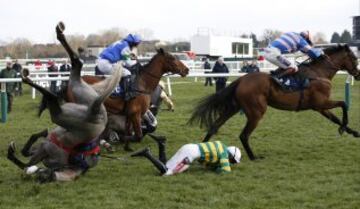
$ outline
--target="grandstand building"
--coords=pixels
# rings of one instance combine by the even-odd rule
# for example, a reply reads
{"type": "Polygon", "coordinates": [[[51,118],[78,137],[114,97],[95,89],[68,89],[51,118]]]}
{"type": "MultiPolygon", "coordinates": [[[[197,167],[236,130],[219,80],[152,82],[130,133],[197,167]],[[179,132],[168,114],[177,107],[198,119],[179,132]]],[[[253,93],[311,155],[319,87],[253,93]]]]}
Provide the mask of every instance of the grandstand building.
{"type": "Polygon", "coordinates": [[[228,60],[230,59],[235,60],[248,59],[253,57],[253,42],[251,38],[245,38],[230,36],[226,36],[214,35],[209,31],[205,33],[203,32],[201,33],[199,32],[195,35],[191,37],[191,51],[195,53],[198,56],[217,57],[221,56],[228,60]]]}

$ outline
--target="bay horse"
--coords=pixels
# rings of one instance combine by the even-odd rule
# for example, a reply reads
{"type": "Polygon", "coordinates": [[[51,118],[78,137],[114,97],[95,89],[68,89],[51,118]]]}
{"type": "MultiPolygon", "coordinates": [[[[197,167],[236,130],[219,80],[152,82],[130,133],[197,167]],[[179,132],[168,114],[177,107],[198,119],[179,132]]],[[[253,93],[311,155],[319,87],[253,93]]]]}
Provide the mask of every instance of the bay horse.
{"type": "Polygon", "coordinates": [[[71,59],[72,67],[67,90],[71,93],[72,98],[71,102],[60,103],[61,98],[39,85],[35,83],[29,78],[22,74],[22,80],[42,93],[45,101],[50,112],[51,120],[58,126],[49,131],[45,130],[39,133],[32,135],[22,150],[22,154],[26,157],[30,157],[29,163],[25,163],[19,160],[15,155],[15,143],[11,142],[8,148],[7,158],[20,168],[25,169],[27,174],[36,173],[41,182],[56,180],[72,180],[91,167],[95,166],[98,160],[97,156],[99,155],[98,137],[104,130],[107,124],[107,113],[103,104],[104,100],[108,97],[121,79],[122,69],[122,64],[115,65],[113,75],[99,83],[93,87],[83,81],[80,76],[82,67],[82,63],[77,55],[68,44],[64,34],[65,26],[61,21],[56,27],[57,38],[65,49],[71,59]],[[32,146],[40,137],[47,138],[38,146],[32,146]],[[35,165],[42,161],[47,169],[40,169],[35,165]]]}
{"type": "MultiPolygon", "coordinates": [[[[141,121],[144,114],[150,107],[151,94],[157,86],[163,74],[167,73],[180,74],[183,78],[188,74],[189,70],[182,62],[161,48],[157,50],[157,54],[145,65],[143,67],[136,79],[137,88],[135,91],[139,93],[136,97],[128,101],[124,101],[124,99],[120,97],[109,97],[105,100],[104,104],[108,113],[112,115],[108,117],[115,123],[120,123],[117,127],[121,127],[121,120],[123,120],[123,116],[116,119],[116,115],[126,115],[126,135],[124,139],[125,143],[124,149],[128,151],[133,151],[129,146],[130,140],[139,141],[144,137],[141,128],[141,121]],[[131,136],[130,132],[132,127],[136,135],[131,136]]],[[[81,78],[89,84],[95,84],[105,79],[104,77],[86,75],[81,78]]],[[[66,93],[65,100],[71,100],[71,92],[67,91],[66,93]]]]}
{"type": "Polygon", "coordinates": [[[357,68],[358,62],[356,57],[348,45],[338,45],[324,50],[324,55],[318,59],[306,64],[299,65],[299,72],[310,79],[310,86],[302,91],[292,92],[284,91],[268,74],[259,72],[245,75],[232,82],[229,86],[219,92],[203,98],[198,104],[194,110],[187,124],[197,123],[202,127],[207,128],[207,134],[203,140],[204,142],[209,140],[228,119],[241,110],[245,113],[247,120],[246,124],[239,137],[248,156],[252,160],[256,159],[248,142],[251,134],[255,129],[266,111],[268,105],[277,109],[292,111],[313,110],[318,112],[325,117],[340,126],[339,133],[341,134],[345,131],[355,137],[360,137],[359,132],[355,131],[348,127],[348,119],[346,103],[343,101],[335,101],[330,99],[331,91],[331,81],[339,70],[346,70],[349,74],[354,76],[356,80],[360,80],[360,72],[357,68]],[[342,107],[342,121],[328,110],[338,107],[342,107]]]}

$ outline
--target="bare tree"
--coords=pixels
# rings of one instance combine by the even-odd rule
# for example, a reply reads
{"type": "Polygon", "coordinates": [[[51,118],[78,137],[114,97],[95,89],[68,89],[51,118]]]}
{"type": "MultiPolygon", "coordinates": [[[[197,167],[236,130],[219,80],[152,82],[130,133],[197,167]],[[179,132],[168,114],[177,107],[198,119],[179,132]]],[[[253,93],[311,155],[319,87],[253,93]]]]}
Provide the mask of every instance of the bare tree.
{"type": "Polygon", "coordinates": [[[5,50],[8,56],[15,58],[25,58],[27,53],[28,53],[31,48],[32,44],[31,43],[28,39],[23,38],[19,38],[17,39],[16,39],[10,43],[5,47],[5,50]]]}
{"type": "Polygon", "coordinates": [[[101,36],[98,34],[89,34],[86,38],[86,46],[90,46],[99,45],[103,46],[102,39],[101,41],[101,36]]]}
{"type": "Polygon", "coordinates": [[[86,40],[84,35],[76,34],[72,34],[74,35],[68,35],[67,38],[69,43],[73,48],[78,49],[80,47],[85,47],[86,45],[86,40]]]}
{"type": "Polygon", "coordinates": [[[264,47],[266,46],[272,41],[281,36],[282,32],[278,30],[269,29],[265,29],[261,38],[261,42],[258,44],[262,46],[260,47],[264,47]]]}
{"type": "Polygon", "coordinates": [[[101,32],[100,36],[101,38],[101,45],[103,45],[105,46],[117,41],[121,39],[128,33],[127,30],[118,28],[111,28],[113,29],[106,30],[101,32]]]}

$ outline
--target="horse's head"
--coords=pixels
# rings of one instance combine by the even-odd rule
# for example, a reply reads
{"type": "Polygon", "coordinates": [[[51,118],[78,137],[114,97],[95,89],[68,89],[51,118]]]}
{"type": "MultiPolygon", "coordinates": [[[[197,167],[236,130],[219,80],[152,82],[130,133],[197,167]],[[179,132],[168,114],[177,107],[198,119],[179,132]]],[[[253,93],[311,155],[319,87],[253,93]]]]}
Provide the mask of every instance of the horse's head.
{"type": "Polygon", "coordinates": [[[161,62],[163,66],[163,73],[165,73],[170,72],[174,74],[178,74],[184,77],[189,73],[189,68],[185,65],[179,60],[169,53],[164,51],[161,47],[160,49],[157,50],[157,55],[156,55],[161,62]]]}
{"type": "Polygon", "coordinates": [[[343,66],[345,70],[346,69],[350,75],[355,76],[353,77],[357,80],[360,80],[360,70],[357,68],[358,64],[358,60],[354,53],[353,52],[348,45],[344,45],[345,51],[347,55],[345,59],[344,58],[344,62],[343,66]]]}
{"type": "Polygon", "coordinates": [[[360,72],[358,68],[357,69],[358,63],[358,62],[357,58],[353,52],[347,44],[343,45],[338,45],[338,46],[326,49],[325,48],[325,53],[328,54],[332,54],[336,56],[337,55],[338,56],[338,60],[342,60],[338,63],[340,69],[344,69],[345,70],[357,80],[360,80],[360,72]]]}

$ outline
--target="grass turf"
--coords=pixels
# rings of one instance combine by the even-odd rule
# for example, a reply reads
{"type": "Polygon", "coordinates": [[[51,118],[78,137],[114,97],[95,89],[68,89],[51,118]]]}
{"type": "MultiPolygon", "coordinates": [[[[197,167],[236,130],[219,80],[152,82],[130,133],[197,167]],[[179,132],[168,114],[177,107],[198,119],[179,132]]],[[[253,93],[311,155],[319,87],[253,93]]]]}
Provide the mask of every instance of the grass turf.
{"type": "MultiPolygon", "coordinates": [[[[143,159],[114,160],[102,158],[99,164],[75,182],[63,183],[37,184],[33,179],[24,177],[23,172],[5,158],[8,143],[14,139],[20,148],[31,134],[52,126],[47,112],[40,120],[35,116],[39,98],[32,100],[30,96],[30,90],[26,87],[24,96],[15,98],[13,111],[9,116],[8,122],[0,125],[0,208],[168,208],[251,208],[255,209],[304,208],[360,208],[360,182],[360,141],[347,134],[339,136],[336,126],[314,111],[307,111],[299,113],[280,111],[270,108],[250,139],[250,144],[257,155],[265,156],[262,160],[251,162],[240,144],[238,136],[245,123],[245,117],[239,114],[230,119],[213,139],[221,140],[227,144],[240,146],[243,155],[242,162],[234,167],[230,174],[219,175],[205,169],[198,165],[194,165],[185,173],[170,177],[161,177],[149,162],[143,159]]],[[[214,87],[203,87],[203,82],[190,82],[185,84],[174,84],[173,89],[176,108],[174,113],[164,111],[159,114],[159,124],[157,133],[168,137],[168,157],[185,143],[199,142],[205,133],[196,126],[190,127],[185,124],[194,106],[200,98],[214,92],[214,87]]],[[[352,88],[352,102],[349,114],[350,127],[360,130],[360,87],[358,82],[352,88]]],[[[344,76],[337,76],[334,81],[332,98],[344,100],[344,76]]],[[[137,150],[148,145],[156,155],[158,149],[150,138],[146,137],[143,142],[131,146],[137,150]]],[[[126,156],[119,145],[114,156],[126,156]]],[[[340,117],[341,109],[332,111],[340,117]]],[[[183,79],[177,81],[192,81],[192,79],[183,79]]]]}

